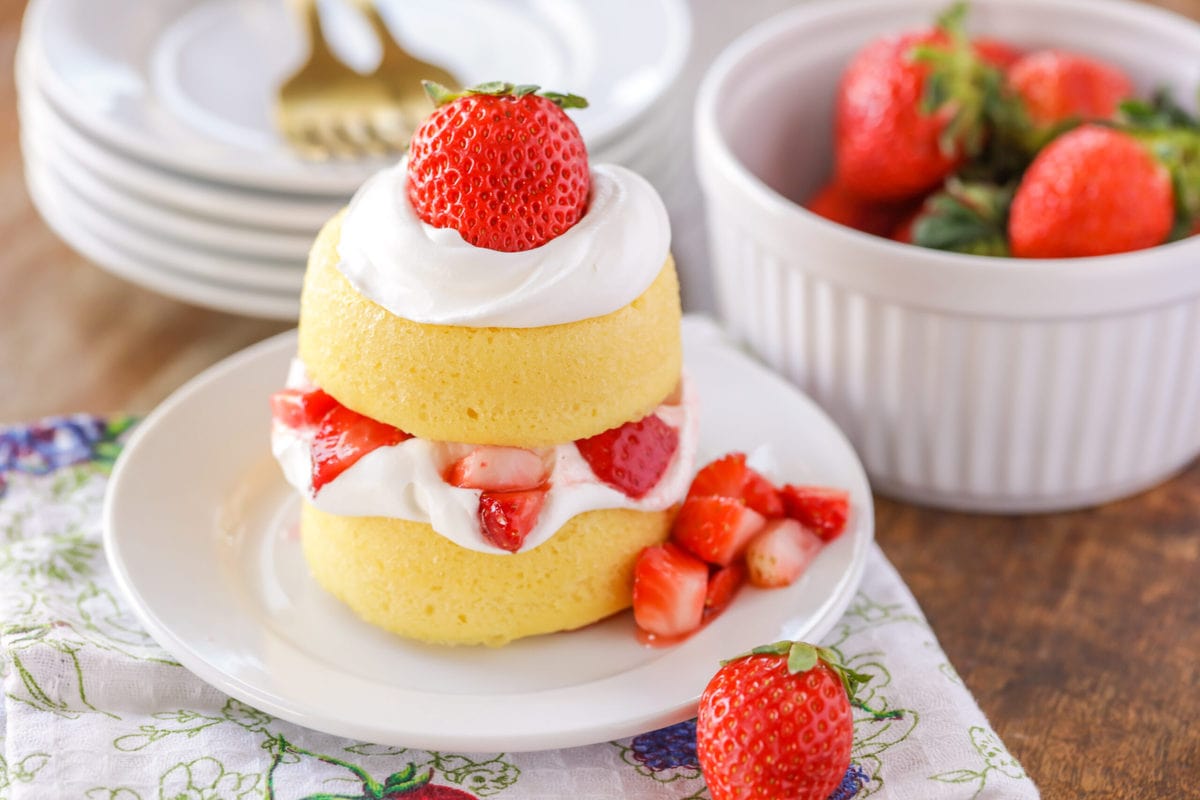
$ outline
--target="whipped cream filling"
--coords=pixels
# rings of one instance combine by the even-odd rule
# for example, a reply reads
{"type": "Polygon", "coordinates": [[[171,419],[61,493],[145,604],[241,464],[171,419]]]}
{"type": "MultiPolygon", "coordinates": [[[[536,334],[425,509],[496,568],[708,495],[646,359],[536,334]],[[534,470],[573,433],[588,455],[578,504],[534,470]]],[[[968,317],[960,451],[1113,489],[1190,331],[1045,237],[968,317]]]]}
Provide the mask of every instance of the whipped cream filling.
{"type": "Polygon", "coordinates": [[[473,327],[534,327],[567,323],[608,314],[632,302],[653,283],[669,253],[670,229],[666,209],[654,188],[638,174],[617,165],[593,165],[588,209],[579,222],[558,237],[534,249],[518,252],[494,251],[467,243],[455,229],[433,227],[419,220],[407,197],[405,159],[398,164],[376,174],[361,187],[349,205],[338,246],[338,269],[358,292],[396,315],[419,323],[473,327]]]}
{"type": "MultiPolygon", "coordinates": [[[[478,517],[480,490],[456,487],[443,481],[443,472],[474,445],[438,442],[415,438],[371,451],[314,494],[312,487],[311,444],[315,429],[293,429],[274,421],[271,435],[272,450],[288,482],[323,512],[345,516],[381,516],[431,524],[434,531],[463,548],[500,555],[510,554],[483,538],[478,517]]],[[[551,538],[570,518],[586,511],[617,508],[659,512],[682,500],[692,478],[698,438],[698,418],[694,388],[685,376],[679,405],[662,405],[653,413],[679,433],[679,445],[663,477],[646,495],[636,500],[598,480],[572,441],[545,450],[550,468],[547,496],[536,524],[518,552],[529,551],[551,538]]],[[[288,375],[287,388],[311,388],[302,363],[296,358],[288,375]]]]}

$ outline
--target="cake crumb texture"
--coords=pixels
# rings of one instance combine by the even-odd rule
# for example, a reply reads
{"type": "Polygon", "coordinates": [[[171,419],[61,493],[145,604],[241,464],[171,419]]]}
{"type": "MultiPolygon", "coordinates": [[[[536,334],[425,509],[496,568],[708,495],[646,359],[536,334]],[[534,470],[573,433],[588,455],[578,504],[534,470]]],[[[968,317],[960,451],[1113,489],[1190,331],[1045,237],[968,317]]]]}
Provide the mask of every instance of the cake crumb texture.
{"type": "Polygon", "coordinates": [[[677,386],[682,363],[679,290],[674,262],[670,255],[652,285],[632,303],[604,316],[558,325],[529,328],[482,328],[421,324],[396,316],[356,292],[336,266],[342,217],[340,213],[325,226],[313,246],[302,295],[298,351],[312,379],[346,406],[424,439],[527,447],[552,445],[589,437],[651,413],[677,386]]]}
{"type": "Polygon", "coordinates": [[[570,519],[549,541],[529,551],[513,555],[492,555],[462,548],[434,532],[428,524],[395,519],[330,515],[305,502],[301,522],[303,550],[310,569],[318,583],[368,622],[405,637],[441,644],[481,644],[499,646],[521,637],[582,627],[631,606],[633,566],[641,549],[666,540],[673,511],[647,512],[622,509],[593,510],[570,519]]]}

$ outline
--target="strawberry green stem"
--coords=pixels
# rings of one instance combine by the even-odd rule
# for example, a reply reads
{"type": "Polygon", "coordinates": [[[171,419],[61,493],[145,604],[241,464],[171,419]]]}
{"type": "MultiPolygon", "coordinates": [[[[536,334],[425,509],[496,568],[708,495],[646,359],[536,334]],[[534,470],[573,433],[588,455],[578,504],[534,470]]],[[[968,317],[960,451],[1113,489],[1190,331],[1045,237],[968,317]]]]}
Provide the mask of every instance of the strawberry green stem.
{"type": "Polygon", "coordinates": [[[487,82],[456,92],[438,83],[426,80],[422,84],[427,94],[438,108],[463,97],[475,95],[524,97],[533,94],[549,100],[563,109],[588,108],[587,99],[574,94],[549,91],[540,91],[540,86],[529,84],[515,85],[511,83],[498,81],[487,82]]]}

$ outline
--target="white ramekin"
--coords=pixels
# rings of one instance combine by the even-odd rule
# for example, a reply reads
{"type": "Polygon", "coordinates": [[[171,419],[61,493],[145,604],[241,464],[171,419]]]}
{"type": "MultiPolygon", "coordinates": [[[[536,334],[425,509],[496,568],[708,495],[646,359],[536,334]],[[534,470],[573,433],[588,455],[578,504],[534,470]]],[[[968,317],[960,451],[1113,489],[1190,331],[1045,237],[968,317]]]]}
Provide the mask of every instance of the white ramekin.
{"type": "MultiPolygon", "coordinates": [[[[990,259],[928,250],[862,234],[812,215],[794,201],[809,196],[832,172],[832,107],[840,73],[855,51],[874,36],[928,25],[947,0],[824,0],[803,5],[750,31],[722,54],[703,82],[697,107],[696,159],[707,207],[712,263],[720,313],[729,330],[823,405],[855,443],[876,487],[885,494],[950,508],[1012,512],[1058,510],[1103,502],[1149,487],[1182,468],[1200,453],[1200,237],[1130,254],[1073,260],[990,259]]],[[[1055,46],[1100,56],[1126,67],[1143,92],[1163,84],[1189,104],[1200,86],[1200,26],[1176,15],[1132,2],[1104,0],[972,0],[969,27],[1028,48],[1055,46]]]]}

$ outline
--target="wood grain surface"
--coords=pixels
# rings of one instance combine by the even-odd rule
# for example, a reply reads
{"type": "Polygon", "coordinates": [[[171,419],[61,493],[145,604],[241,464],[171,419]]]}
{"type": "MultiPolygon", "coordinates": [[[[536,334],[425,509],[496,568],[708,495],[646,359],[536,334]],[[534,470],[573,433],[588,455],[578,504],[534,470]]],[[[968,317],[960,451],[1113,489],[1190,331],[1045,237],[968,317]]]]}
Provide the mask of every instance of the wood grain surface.
{"type": "MultiPolygon", "coordinates": [[[[1006,743],[1041,787],[1046,798],[1199,798],[1200,786],[1200,465],[1195,465],[1160,488],[1130,500],[1079,513],[1018,517],[952,514],[878,499],[878,538],[924,608],[947,653],[1006,743]]],[[[19,155],[12,68],[22,2],[0,0],[0,423],[71,411],[146,411],[187,378],[232,352],[289,326],[202,310],[167,299],[109,276],[61,244],[40,220],[26,196],[19,155]]],[[[1200,19],[1200,0],[1167,0],[1161,4],[1200,19]]]]}

